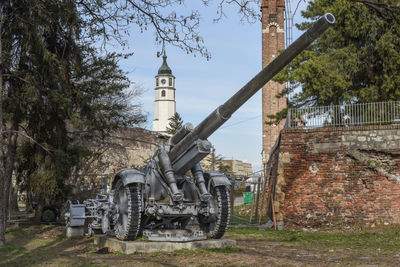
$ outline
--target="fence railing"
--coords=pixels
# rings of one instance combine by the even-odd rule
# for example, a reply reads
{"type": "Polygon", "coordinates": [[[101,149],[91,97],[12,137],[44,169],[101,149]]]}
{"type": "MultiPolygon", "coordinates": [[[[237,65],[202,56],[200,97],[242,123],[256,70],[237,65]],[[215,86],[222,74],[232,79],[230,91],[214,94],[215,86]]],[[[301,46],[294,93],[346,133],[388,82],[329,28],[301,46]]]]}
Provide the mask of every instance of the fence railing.
{"type": "Polygon", "coordinates": [[[354,104],[336,105],[315,107],[299,108],[291,108],[288,110],[287,125],[289,129],[298,128],[307,129],[325,127],[344,127],[357,126],[380,125],[385,125],[400,124],[400,101],[391,101],[387,102],[382,102],[368,103],[354,104]]]}

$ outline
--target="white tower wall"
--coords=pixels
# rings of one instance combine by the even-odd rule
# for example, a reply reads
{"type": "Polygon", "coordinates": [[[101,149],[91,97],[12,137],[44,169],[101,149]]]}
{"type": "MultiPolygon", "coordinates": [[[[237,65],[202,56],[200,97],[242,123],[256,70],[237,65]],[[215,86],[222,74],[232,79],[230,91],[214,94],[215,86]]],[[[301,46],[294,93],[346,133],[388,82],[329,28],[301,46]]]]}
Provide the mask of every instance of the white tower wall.
{"type": "Polygon", "coordinates": [[[156,80],[155,95],[154,110],[153,131],[162,133],[166,133],[166,130],[170,122],[169,119],[174,116],[176,111],[175,90],[175,78],[172,73],[166,62],[166,57],[164,57],[164,61],[162,66],[160,68],[158,74],[155,78],[156,80]]]}

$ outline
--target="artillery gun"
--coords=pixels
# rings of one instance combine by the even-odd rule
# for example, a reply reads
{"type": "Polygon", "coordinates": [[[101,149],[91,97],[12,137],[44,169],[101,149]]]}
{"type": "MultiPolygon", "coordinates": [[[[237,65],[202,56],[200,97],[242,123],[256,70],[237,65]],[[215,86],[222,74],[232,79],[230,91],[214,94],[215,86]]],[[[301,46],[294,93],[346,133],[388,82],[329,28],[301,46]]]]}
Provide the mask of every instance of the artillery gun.
{"type": "Polygon", "coordinates": [[[209,238],[217,239],[223,236],[228,226],[230,217],[230,200],[229,196],[230,182],[226,176],[222,173],[211,171],[203,171],[199,163],[203,158],[211,152],[211,143],[206,139],[229,119],[234,112],[239,108],[293,59],[327,29],[336,20],[332,14],[327,13],[314,23],[311,28],[300,37],[234,95],[215,110],[195,128],[190,124],[186,124],[164,144],[160,146],[146,166],[142,170],[130,169],[122,170],[114,177],[110,194],[100,195],[95,199],[86,200],[81,204],[76,201],[69,201],[66,216],[67,231],[74,233],[81,233],[86,219],[90,220],[88,226],[89,232],[115,235],[119,240],[133,240],[143,235],[151,240],[185,241],[209,238]],[[200,230],[194,231],[187,229],[187,225],[191,218],[197,218],[200,230]],[[188,171],[192,172],[193,180],[185,176],[188,171]]]}

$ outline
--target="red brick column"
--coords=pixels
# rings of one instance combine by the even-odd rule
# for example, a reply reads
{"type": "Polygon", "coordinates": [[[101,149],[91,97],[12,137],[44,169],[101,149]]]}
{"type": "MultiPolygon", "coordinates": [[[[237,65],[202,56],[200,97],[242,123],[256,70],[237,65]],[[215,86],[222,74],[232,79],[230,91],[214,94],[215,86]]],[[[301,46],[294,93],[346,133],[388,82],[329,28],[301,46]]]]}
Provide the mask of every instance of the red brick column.
{"type": "MultiPolygon", "coordinates": [[[[285,6],[283,0],[264,0],[261,5],[262,17],[262,66],[264,67],[274,59],[284,48],[284,10],[285,6]]],[[[268,161],[268,155],[276,140],[282,127],[283,129],[284,122],[282,122],[278,125],[266,125],[264,122],[269,120],[267,116],[271,114],[275,114],[287,106],[287,102],[286,97],[278,99],[275,96],[281,92],[285,88],[285,84],[281,84],[271,81],[263,87],[262,96],[262,110],[263,132],[263,162],[268,161]]]]}

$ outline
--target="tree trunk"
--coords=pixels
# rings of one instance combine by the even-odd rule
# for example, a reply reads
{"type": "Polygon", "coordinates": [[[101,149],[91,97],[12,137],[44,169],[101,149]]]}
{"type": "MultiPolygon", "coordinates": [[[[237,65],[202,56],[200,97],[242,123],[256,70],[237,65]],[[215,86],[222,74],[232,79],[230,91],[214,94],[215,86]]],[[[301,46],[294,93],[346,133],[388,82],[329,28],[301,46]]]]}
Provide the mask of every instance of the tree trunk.
{"type": "MultiPolygon", "coordinates": [[[[5,191],[6,183],[4,167],[4,166],[3,162],[0,162],[0,191],[1,191],[0,196],[0,246],[6,245],[5,244],[5,236],[6,224],[7,212],[8,194],[6,194],[6,189],[5,191]]],[[[4,148],[0,148],[1,151],[4,148]]]]}
{"type": "Polygon", "coordinates": [[[14,212],[19,212],[18,201],[18,184],[16,184],[16,185],[12,187],[12,191],[11,206],[11,210],[14,212]]]}
{"type": "Polygon", "coordinates": [[[43,198],[44,197],[39,197],[38,203],[35,209],[35,216],[33,221],[36,223],[40,223],[42,215],[43,209],[45,202],[43,198]]]}
{"type": "Polygon", "coordinates": [[[5,244],[6,217],[7,215],[7,204],[8,194],[6,194],[6,189],[7,183],[6,185],[5,169],[4,162],[5,164],[4,151],[4,143],[3,136],[4,132],[3,125],[3,112],[2,108],[3,92],[3,73],[2,50],[2,21],[3,19],[0,12],[0,194],[0,246],[6,245],[5,244]]]}
{"type": "MultiPolygon", "coordinates": [[[[5,153],[4,148],[4,143],[0,143],[1,144],[0,153],[0,162],[6,164],[1,164],[0,171],[0,186],[1,190],[0,199],[0,246],[5,244],[5,236],[6,226],[8,215],[8,209],[10,193],[10,189],[11,185],[14,162],[16,149],[17,137],[15,126],[9,132],[8,144],[7,148],[7,152],[5,153]],[[4,154],[6,154],[6,158],[4,159],[4,154]]],[[[0,101],[1,104],[1,98],[0,101]]]]}
{"type": "MultiPolygon", "coordinates": [[[[6,245],[5,244],[5,237],[6,223],[7,209],[5,205],[6,201],[4,201],[5,195],[3,194],[4,192],[4,190],[2,190],[2,194],[0,196],[0,246],[6,245]]],[[[0,179],[3,180],[3,177],[0,179]]],[[[0,185],[1,186],[2,186],[1,182],[0,185]]]]}
{"type": "Polygon", "coordinates": [[[7,212],[9,207],[8,208],[10,192],[15,153],[16,149],[16,142],[17,138],[16,134],[10,132],[8,140],[7,152],[5,153],[4,149],[4,143],[1,143],[0,154],[1,163],[0,172],[0,186],[1,190],[0,199],[0,245],[5,245],[5,236],[6,226],[8,214],[7,212]],[[6,154],[6,159],[4,159],[4,154],[6,154]]]}
{"type": "Polygon", "coordinates": [[[27,183],[26,190],[25,206],[26,207],[25,210],[28,214],[29,213],[33,211],[32,197],[31,188],[29,184],[30,183],[27,183]]]}
{"type": "Polygon", "coordinates": [[[5,245],[6,242],[5,237],[6,226],[8,214],[8,208],[13,169],[16,150],[17,141],[18,123],[14,122],[9,129],[5,129],[5,124],[3,120],[3,100],[4,92],[3,75],[4,69],[3,65],[2,36],[2,27],[3,19],[0,12],[0,246],[5,245]],[[7,145],[5,144],[4,139],[6,135],[8,136],[7,145]]]}
{"type": "Polygon", "coordinates": [[[4,18],[0,11],[0,246],[5,245],[6,241],[5,235],[6,231],[9,203],[10,191],[12,175],[14,168],[15,155],[17,148],[18,126],[19,125],[17,121],[12,122],[10,127],[6,127],[6,125],[10,125],[4,122],[3,113],[3,98],[5,94],[4,89],[3,72],[4,74],[3,49],[3,44],[2,39],[3,35],[3,24],[4,18]],[[8,140],[4,142],[6,135],[8,140]]]}
{"type": "MultiPolygon", "coordinates": [[[[7,168],[3,165],[5,164],[1,164],[0,185],[1,190],[0,197],[0,246],[2,246],[6,244],[5,235],[6,227],[8,215],[8,208],[10,192],[11,178],[12,177],[8,175],[7,168]]],[[[0,149],[1,150],[3,150],[3,148],[0,149]]]]}

